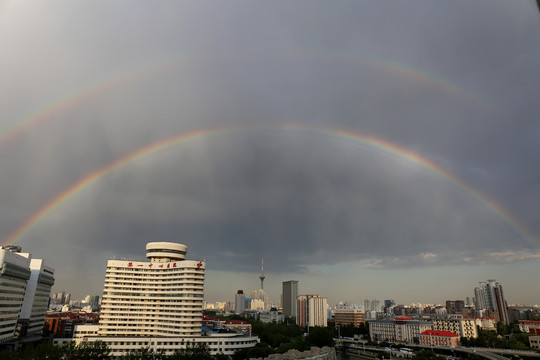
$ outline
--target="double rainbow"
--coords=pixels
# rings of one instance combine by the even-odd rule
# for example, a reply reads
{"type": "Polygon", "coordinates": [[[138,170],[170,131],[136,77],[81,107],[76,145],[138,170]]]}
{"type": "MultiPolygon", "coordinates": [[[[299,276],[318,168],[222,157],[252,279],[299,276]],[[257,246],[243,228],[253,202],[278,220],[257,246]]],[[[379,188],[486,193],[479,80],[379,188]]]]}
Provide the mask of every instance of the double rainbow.
{"type": "Polygon", "coordinates": [[[196,140],[237,132],[256,131],[263,131],[309,133],[332,137],[337,140],[351,142],[374,149],[384,154],[425,168],[472,197],[485,208],[491,212],[510,227],[518,236],[536,245],[532,241],[533,237],[528,234],[515,218],[494,201],[485,196],[443,168],[426,158],[420,155],[382,139],[363,134],[336,129],[314,128],[292,125],[285,125],[272,127],[257,127],[235,126],[206,129],[185,133],[163,139],[143,147],[125,156],[120,158],[97,170],[85,176],[58,195],[28,219],[17,229],[4,240],[3,244],[7,245],[15,243],[36,226],[39,222],[56,209],[79,193],[113,172],[118,171],[132,163],[162,152],[167,149],[196,140]]]}

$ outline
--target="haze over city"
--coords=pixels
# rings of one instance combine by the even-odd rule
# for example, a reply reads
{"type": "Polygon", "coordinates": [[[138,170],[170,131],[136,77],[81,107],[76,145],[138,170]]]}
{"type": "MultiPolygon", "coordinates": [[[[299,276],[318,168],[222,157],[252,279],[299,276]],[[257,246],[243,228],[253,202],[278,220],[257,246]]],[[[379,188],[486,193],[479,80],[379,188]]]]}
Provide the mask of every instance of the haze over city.
{"type": "Polygon", "coordinates": [[[264,257],[265,289],[272,302],[279,303],[282,280],[300,280],[300,293],[316,293],[328,297],[328,303],[394,298],[399,303],[420,302],[441,303],[448,299],[471,297],[479,281],[495,279],[503,284],[508,303],[537,304],[540,249],[540,121],[540,18],[535,1],[409,1],[181,2],[105,1],[75,2],[65,0],[42,3],[11,1],[0,3],[0,173],[0,233],[2,245],[15,244],[47,261],[56,270],[54,291],[66,290],[77,297],[101,292],[108,258],[142,258],[147,241],[170,241],[186,244],[191,259],[206,259],[205,297],[208,302],[232,300],[238,288],[249,292],[259,287],[260,260],[264,257]]]}

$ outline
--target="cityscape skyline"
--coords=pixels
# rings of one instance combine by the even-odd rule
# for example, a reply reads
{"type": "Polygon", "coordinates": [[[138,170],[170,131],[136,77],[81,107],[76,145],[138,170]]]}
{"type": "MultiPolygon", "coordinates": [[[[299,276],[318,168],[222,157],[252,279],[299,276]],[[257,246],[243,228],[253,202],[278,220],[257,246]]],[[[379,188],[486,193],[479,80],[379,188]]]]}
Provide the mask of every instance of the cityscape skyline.
{"type": "Polygon", "coordinates": [[[298,279],[301,293],[321,294],[332,304],[342,301],[362,303],[364,299],[394,299],[399,303],[438,303],[472,296],[478,282],[493,278],[504,285],[508,303],[539,304],[537,278],[540,258],[539,125],[540,101],[540,24],[536,3],[496,0],[427,2],[415,0],[405,3],[304,1],[260,3],[238,0],[219,4],[180,2],[157,5],[137,0],[129,5],[97,1],[86,3],[56,0],[43,5],[12,1],[1,7],[0,41],[5,47],[0,62],[0,242],[35,253],[56,269],[54,292],[65,290],[78,298],[102,289],[106,261],[115,257],[135,258],[147,242],[178,242],[190,246],[192,258],[207,261],[205,294],[208,301],[233,300],[238,289],[249,292],[260,287],[273,303],[279,303],[283,280],[298,279]]]}

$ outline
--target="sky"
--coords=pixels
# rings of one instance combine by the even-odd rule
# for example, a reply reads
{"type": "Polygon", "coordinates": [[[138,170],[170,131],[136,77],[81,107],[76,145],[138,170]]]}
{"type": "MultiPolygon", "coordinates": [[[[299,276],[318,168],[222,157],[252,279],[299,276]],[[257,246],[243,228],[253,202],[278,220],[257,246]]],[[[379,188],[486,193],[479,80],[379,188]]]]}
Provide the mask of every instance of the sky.
{"type": "Polygon", "coordinates": [[[16,244],[57,270],[53,291],[68,291],[76,298],[102,293],[106,262],[112,258],[143,258],[147,241],[173,241],[188,245],[188,258],[207,260],[205,295],[208,302],[233,300],[238,288],[248,293],[258,288],[261,261],[264,257],[265,289],[272,302],[279,303],[282,281],[299,280],[299,292],[326,295],[331,306],[340,301],[362,303],[364,299],[395,299],[397,303],[438,303],[472,296],[478,282],[493,279],[502,283],[509,304],[540,304],[538,278],[540,265],[540,12],[535,1],[456,0],[366,1],[94,1],[80,2],[53,0],[45,3],[0,0],[0,238],[3,245],[16,244]]]}

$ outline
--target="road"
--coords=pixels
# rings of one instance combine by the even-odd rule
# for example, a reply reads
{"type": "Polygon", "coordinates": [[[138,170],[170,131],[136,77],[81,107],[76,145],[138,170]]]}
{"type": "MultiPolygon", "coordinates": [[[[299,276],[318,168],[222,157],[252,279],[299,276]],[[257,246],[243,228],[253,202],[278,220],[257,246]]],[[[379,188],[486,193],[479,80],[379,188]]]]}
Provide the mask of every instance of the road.
{"type": "MultiPolygon", "coordinates": [[[[440,350],[453,351],[457,351],[474,354],[490,360],[508,360],[508,357],[511,357],[515,355],[525,357],[540,357],[540,352],[521,350],[507,349],[487,348],[457,347],[435,346],[430,346],[414,345],[414,347],[421,347],[435,351],[440,350]],[[508,356],[506,358],[503,354],[508,356]]],[[[361,350],[362,352],[368,351],[385,352],[384,348],[366,345],[355,341],[345,341],[348,342],[351,349],[361,350]]],[[[408,357],[397,350],[391,349],[394,351],[387,351],[394,357],[408,357]]]]}

